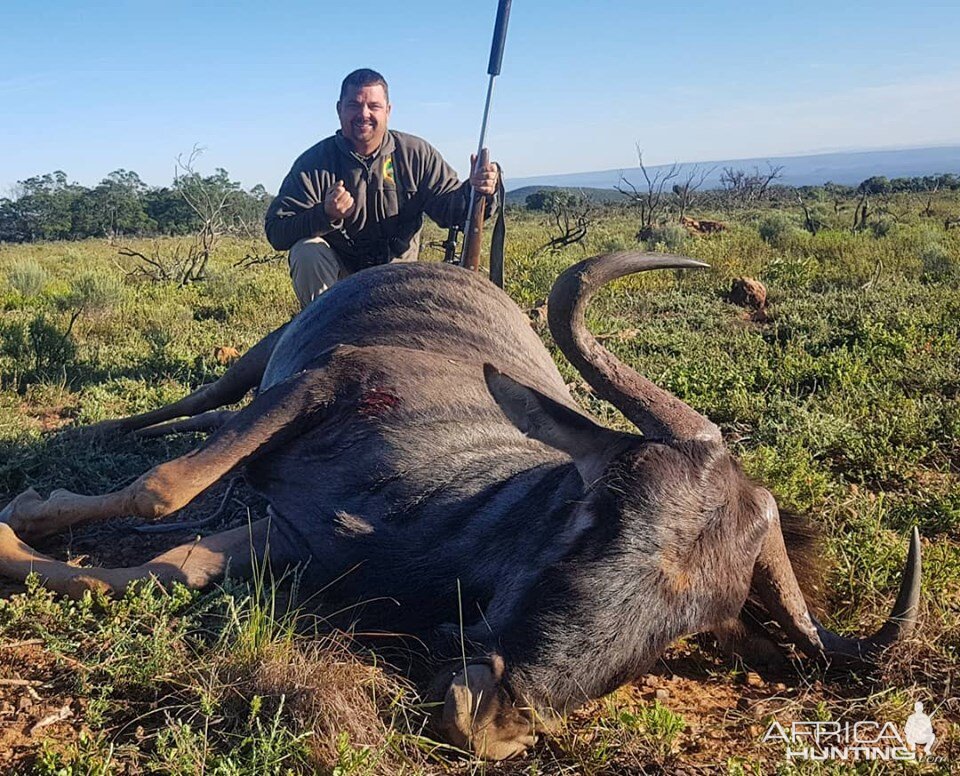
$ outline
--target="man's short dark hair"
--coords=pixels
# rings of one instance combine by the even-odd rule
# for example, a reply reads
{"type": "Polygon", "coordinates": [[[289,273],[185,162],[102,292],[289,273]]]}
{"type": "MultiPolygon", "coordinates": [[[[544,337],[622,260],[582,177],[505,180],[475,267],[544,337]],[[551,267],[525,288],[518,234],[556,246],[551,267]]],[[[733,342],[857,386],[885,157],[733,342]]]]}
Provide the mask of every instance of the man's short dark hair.
{"type": "Polygon", "coordinates": [[[387,83],[383,76],[378,72],[374,70],[366,68],[361,68],[352,72],[345,77],[341,85],[340,96],[341,103],[348,93],[355,91],[367,86],[380,85],[383,87],[387,102],[389,102],[389,91],[387,83]]]}

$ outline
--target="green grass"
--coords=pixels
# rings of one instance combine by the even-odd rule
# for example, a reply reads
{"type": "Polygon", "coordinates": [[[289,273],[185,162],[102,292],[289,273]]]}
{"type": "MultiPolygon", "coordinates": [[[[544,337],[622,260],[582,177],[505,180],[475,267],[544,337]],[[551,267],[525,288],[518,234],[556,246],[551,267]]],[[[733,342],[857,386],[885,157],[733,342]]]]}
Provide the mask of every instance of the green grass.
{"type": "MultiPolygon", "coordinates": [[[[711,264],[711,271],[631,277],[602,292],[588,313],[591,327],[609,349],[719,423],[749,472],[773,489],[783,506],[809,513],[822,527],[828,568],[826,624],[849,633],[878,627],[895,595],[909,530],[918,525],[924,540],[924,595],[919,633],[895,652],[879,676],[834,680],[806,665],[776,714],[844,716],[853,707],[861,719],[884,713],[901,722],[914,698],[938,707],[942,752],[960,753],[960,705],[955,698],[960,622],[960,230],[944,231],[941,220],[919,219],[853,234],[839,227],[808,235],[795,212],[752,211],[730,219],[730,230],[704,240],[664,231],[662,239],[711,264]],[[755,276],[768,286],[771,319],[757,324],[724,299],[732,277],[755,276]]],[[[520,764],[496,767],[451,759],[422,735],[423,714],[411,690],[378,668],[372,657],[302,635],[305,625],[260,586],[230,586],[204,595],[143,585],[120,600],[61,601],[34,587],[0,603],[0,644],[39,638],[43,657],[36,675],[76,703],[75,735],[38,736],[32,753],[17,760],[24,771],[39,774],[151,773],[174,774],[335,773],[618,773],[638,762],[665,769],[694,764],[730,773],[847,773],[837,766],[790,766],[745,729],[728,730],[732,745],[699,750],[691,719],[671,708],[672,698],[625,707],[613,701],[597,704],[520,764]]],[[[218,345],[246,349],[293,314],[297,305],[283,265],[235,266],[252,246],[227,242],[213,259],[209,281],[179,288],[129,276],[133,264],[106,241],[0,247],[0,504],[26,487],[65,487],[87,493],[116,489],[159,461],[189,450],[196,438],[87,443],[50,433],[58,428],[138,412],[169,402],[223,373],[212,353],[218,345]]],[[[550,237],[548,222],[524,213],[511,221],[507,255],[507,291],[524,308],[541,305],[558,273],[585,255],[634,246],[635,223],[628,214],[611,212],[593,226],[585,246],[531,258],[550,237]]],[[[553,351],[578,400],[611,427],[630,428],[622,416],[587,390],[578,375],[553,351]]],[[[741,680],[722,665],[703,681],[728,690],[741,680]]],[[[960,201],[943,196],[939,211],[960,212],[960,201]]],[[[706,725],[721,726],[719,711],[706,725]]]]}

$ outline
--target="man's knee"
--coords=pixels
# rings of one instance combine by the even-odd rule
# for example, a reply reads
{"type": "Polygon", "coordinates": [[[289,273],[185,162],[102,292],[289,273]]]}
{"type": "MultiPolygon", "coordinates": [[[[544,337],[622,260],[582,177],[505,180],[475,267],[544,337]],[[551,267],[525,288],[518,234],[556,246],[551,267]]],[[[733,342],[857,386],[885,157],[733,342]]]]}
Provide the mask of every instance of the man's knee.
{"type": "Polygon", "coordinates": [[[418,261],[421,247],[421,232],[417,231],[410,240],[408,248],[398,257],[393,259],[391,263],[405,263],[418,261]]]}
{"type": "Polygon", "coordinates": [[[298,241],[291,249],[289,255],[290,272],[295,292],[302,308],[307,306],[312,300],[321,294],[347,274],[333,248],[323,238],[308,238],[298,241]]]}

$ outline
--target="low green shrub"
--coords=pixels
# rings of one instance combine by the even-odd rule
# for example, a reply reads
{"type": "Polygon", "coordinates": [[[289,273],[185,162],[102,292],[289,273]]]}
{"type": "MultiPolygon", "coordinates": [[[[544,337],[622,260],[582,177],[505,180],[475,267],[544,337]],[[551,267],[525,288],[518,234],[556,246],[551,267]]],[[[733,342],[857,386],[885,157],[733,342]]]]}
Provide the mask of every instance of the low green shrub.
{"type": "Polygon", "coordinates": [[[681,252],[691,238],[687,230],[679,224],[666,224],[653,227],[645,241],[648,250],[664,250],[677,253],[681,252]]]}
{"type": "Polygon", "coordinates": [[[24,259],[13,263],[6,273],[9,284],[25,298],[38,296],[43,290],[50,278],[49,273],[37,262],[32,259],[24,259]]]}

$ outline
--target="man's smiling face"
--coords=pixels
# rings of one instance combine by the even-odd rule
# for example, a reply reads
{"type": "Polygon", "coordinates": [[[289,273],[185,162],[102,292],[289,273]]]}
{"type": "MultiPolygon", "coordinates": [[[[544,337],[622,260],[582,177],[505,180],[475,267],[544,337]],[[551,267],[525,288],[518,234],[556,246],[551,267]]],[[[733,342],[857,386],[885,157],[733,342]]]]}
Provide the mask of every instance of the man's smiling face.
{"type": "Polygon", "coordinates": [[[387,129],[387,124],[391,109],[383,85],[375,84],[362,87],[350,93],[337,103],[337,109],[343,135],[350,142],[357,153],[368,155],[379,149],[387,129]]]}

